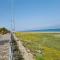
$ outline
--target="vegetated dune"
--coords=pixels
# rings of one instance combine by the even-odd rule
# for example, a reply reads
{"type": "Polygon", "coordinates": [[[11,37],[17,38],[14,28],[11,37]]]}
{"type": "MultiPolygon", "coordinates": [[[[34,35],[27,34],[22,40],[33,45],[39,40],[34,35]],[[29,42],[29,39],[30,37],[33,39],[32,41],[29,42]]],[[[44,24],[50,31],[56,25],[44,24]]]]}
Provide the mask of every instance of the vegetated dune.
{"type": "Polygon", "coordinates": [[[10,32],[10,31],[3,27],[4,28],[0,28],[0,34],[5,34],[10,32]]]}
{"type": "Polygon", "coordinates": [[[37,60],[60,60],[60,33],[39,33],[41,32],[37,33],[33,33],[27,32],[28,33],[24,32],[17,32],[16,35],[19,39],[20,37],[20,39],[25,47],[30,50],[30,51],[34,56],[36,59],[37,60]]]}

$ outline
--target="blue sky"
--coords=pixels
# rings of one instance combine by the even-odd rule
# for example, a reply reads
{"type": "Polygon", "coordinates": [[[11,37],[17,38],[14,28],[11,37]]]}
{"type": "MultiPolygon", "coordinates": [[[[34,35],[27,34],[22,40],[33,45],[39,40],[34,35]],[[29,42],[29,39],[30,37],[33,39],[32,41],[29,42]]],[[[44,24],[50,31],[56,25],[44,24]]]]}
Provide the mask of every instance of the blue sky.
{"type": "Polygon", "coordinates": [[[22,30],[28,30],[31,29],[29,30],[34,29],[41,29],[45,28],[43,29],[47,28],[56,27],[54,26],[59,27],[60,25],[60,0],[12,0],[14,1],[10,0],[0,0],[0,27],[6,27],[10,29],[11,29],[11,15],[15,16],[14,17],[16,26],[15,26],[17,31],[22,30]],[[13,12],[11,12],[11,7],[13,10],[13,12]],[[13,1],[13,5],[12,3],[13,1]],[[12,8],[11,6],[12,4],[12,8]]]}

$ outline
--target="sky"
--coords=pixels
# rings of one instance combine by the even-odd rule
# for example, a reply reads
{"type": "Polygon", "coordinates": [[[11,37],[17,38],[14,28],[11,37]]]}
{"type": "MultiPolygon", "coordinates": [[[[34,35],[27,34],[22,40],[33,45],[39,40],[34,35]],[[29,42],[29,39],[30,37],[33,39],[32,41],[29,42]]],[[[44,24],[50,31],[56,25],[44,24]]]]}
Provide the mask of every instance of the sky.
{"type": "Polygon", "coordinates": [[[31,30],[38,29],[43,29],[47,28],[56,27],[54,26],[59,27],[60,25],[60,0],[0,0],[0,27],[8,27],[6,28],[11,29],[11,23],[12,17],[10,16],[13,16],[15,21],[15,27],[16,31],[29,30],[33,29],[31,30]]]}

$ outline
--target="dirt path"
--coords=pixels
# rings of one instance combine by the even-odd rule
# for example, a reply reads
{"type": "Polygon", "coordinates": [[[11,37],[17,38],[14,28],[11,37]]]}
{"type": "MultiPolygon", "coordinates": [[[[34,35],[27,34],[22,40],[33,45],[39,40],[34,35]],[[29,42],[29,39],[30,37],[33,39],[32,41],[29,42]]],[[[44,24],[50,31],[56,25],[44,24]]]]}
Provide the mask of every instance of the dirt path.
{"type": "MultiPolygon", "coordinates": [[[[11,59],[11,56],[13,57],[12,53],[11,53],[11,45],[10,46],[11,34],[6,34],[6,35],[0,35],[0,60],[13,60],[11,59]]],[[[20,56],[19,57],[21,57],[22,54],[23,60],[35,60],[33,56],[30,52],[27,52],[26,48],[22,45],[21,41],[17,39],[15,35],[13,35],[14,39],[17,42],[17,46],[18,46],[19,50],[21,52],[21,55],[19,54],[20,56]]],[[[14,60],[17,60],[17,59],[14,59],[14,60]]],[[[21,58],[20,60],[22,60],[21,58]]],[[[17,56],[18,54],[16,55],[17,56]]],[[[13,47],[12,48],[13,48],[13,47]]],[[[14,53],[15,54],[15,53],[14,53]]],[[[15,56],[15,55],[14,56],[15,56]]]]}
{"type": "Polygon", "coordinates": [[[9,60],[9,41],[10,37],[7,33],[7,35],[0,35],[0,60],[9,60]]]}
{"type": "Polygon", "coordinates": [[[17,39],[17,38],[13,33],[14,38],[16,41],[20,51],[24,59],[25,60],[35,60],[33,56],[30,52],[27,52],[26,48],[23,46],[21,41],[17,39]]]}

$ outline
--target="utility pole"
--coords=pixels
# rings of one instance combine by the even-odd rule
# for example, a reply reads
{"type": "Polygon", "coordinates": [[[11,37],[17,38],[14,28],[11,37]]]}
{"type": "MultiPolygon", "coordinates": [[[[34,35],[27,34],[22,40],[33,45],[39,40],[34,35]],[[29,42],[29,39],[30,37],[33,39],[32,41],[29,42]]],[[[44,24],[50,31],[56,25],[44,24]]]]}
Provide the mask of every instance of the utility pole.
{"type": "Polygon", "coordinates": [[[15,11],[14,8],[14,0],[11,0],[11,28],[12,32],[15,32],[15,22],[14,11],[15,11]]]}
{"type": "Polygon", "coordinates": [[[13,17],[12,22],[12,31],[15,32],[15,19],[13,17]]]}
{"type": "Polygon", "coordinates": [[[13,54],[12,43],[13,38],[12,37],[12,33],[15,32],[15,23],[14,10],[14,0],[10,0],[11,5],[10,9],[11,7],[11,40],[9,41],[10,43],[10,47],[9,56],[9,60],[14,60],[13,54]]]}

